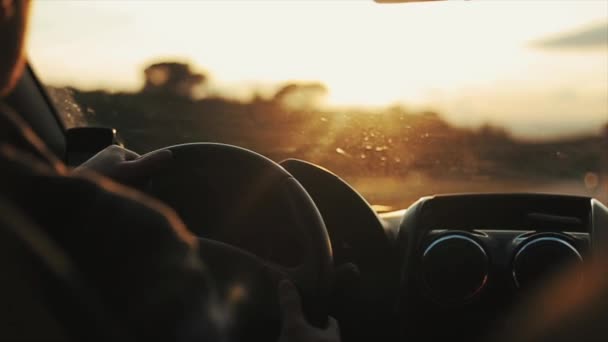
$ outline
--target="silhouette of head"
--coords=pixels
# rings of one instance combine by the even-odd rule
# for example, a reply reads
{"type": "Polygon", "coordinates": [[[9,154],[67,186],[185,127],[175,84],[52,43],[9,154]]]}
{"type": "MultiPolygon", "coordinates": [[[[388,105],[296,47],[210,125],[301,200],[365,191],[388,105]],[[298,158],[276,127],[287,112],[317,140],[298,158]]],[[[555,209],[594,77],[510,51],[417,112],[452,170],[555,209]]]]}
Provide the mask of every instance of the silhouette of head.
{"type": "Polygon", "coordinates": [[[0,0],[0,96],[5,96],[10,92],[19,78],[25,65],[24,51],[24,41],[30,4],[30,0],[0,0]]]}

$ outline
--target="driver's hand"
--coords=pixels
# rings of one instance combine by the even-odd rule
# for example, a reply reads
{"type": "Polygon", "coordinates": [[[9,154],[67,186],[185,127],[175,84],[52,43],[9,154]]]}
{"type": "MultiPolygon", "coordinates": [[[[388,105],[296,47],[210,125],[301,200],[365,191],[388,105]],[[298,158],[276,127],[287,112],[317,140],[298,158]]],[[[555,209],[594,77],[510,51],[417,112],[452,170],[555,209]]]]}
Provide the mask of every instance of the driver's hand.
{"type": "Polygon", "coordinates": [[[279,286],[279,301],[281,309],[282,319],[282,327],[279,342],[340,342],[340,336],[338,323],[333,317],[328,317],[328,327],[325,329],[319,329],[309,324],[306,320],[302,311],[301,304],[301,300],[297,290],[293,284],[287,280],[283,280],[279,286]]]}
{"type": "Polygon", "coordinates": [[[166,162],[171,159],[172,155],[171,150],[161,150],[146,154],[142,156],[132,151],[116,145],[111,145],[100,152],[85,162],[73,171],[76,173],[91,171],[110,178],[120,183],[135,186],[141,185],[161,167],[166,162]]]}

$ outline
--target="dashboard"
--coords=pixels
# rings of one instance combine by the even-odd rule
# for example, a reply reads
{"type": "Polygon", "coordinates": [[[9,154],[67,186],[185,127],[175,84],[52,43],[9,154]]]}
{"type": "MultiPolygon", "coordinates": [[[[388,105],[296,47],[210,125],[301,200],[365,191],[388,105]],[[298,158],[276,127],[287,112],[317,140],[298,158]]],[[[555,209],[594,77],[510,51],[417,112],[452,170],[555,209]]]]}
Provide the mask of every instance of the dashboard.
{"type": "MultiPolygon", "coordinates": [[[[560,271],[569,265],[578,265],[591,258],[605,242],[608,225],[608,209],[599,201],[586,197],[545,194],[455,194],[424,197],[406,209],[377,215],[359,194],[336,175],[313,164],[291,160],[282,165],[301,182],[313,198],[324,218],[332,244],[336,265],[351,262],[360,268],[360,279],[350,288],[342,289],[333,315],[340,321],[345,341],[363,341],[371,338],[389,340],[416,340],[465,339],[471,341],[483,340],[503,322],[524,299],[535,295],[560,271]],[[367,327],[364,331],[360,328],[363,324],[367,327]]],[[[572,275],[572,290],[577,291],[582,279],[582,272],[572,275]]]]}
{"type": "MultiPolygon", "coordinates": [[[[407,322],[401,332],[405,337],[438,339],[458,336],[472,340],[481,339],[494,330],[517,306],[523,299],[543,290],[544,284],[567,266],[580,264],[593,255],[592,240],[601,238],[597,231],[605,227],[606,207],[591,198],[542,194],[463,194],[426,197],[420,200],[405,211],[398,229],[397,248],[402,254],[399,306],[399,315],[402,322],[407,322]],[[436,321],[444,322],[441,329],[436,329],[436,321]]],[[[571,280],[573,292],[582,282],[582,273],[576,273],[571,280]]]]}

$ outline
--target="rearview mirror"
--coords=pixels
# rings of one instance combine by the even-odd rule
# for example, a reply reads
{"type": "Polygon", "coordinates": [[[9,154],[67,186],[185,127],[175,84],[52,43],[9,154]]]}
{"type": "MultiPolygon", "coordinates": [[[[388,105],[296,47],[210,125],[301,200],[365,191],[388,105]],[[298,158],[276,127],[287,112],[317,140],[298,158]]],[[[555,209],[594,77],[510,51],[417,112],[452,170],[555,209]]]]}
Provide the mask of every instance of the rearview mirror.
{"type": "Polygon", "coordinates": [[[373,0],[377,3],[385,4],[388,3],[405,3],[420,2],[439,1],[444,1],[442,0],[373,0]]]}

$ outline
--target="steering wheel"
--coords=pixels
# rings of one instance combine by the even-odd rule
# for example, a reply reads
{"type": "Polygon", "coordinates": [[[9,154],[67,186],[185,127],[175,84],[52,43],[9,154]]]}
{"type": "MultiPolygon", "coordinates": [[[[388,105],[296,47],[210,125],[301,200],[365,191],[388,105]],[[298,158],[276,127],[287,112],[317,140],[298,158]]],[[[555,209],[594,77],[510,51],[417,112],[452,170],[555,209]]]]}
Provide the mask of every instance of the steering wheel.
{"type": "Polygon", "coordinates": [[[291,279],[301,292],[305,315],[315,325],[322,326],[327,318],[326,300],[333,275],[333,258],[328,234],[322,218],[312,199],[298,181],[277,163],[255,152],[234,146],[215,143],[194,143],[167,147],[173,154],[173,160],[162,170],[151,178],[145,190],[175,209],[191,231],[200,237],[200,254],[216,283],[220,295],[224,300],[235,331],[241,336],[273,338],[278,335],[279,312],[277,294],[278,280],[285,278],[291,279]]]}

